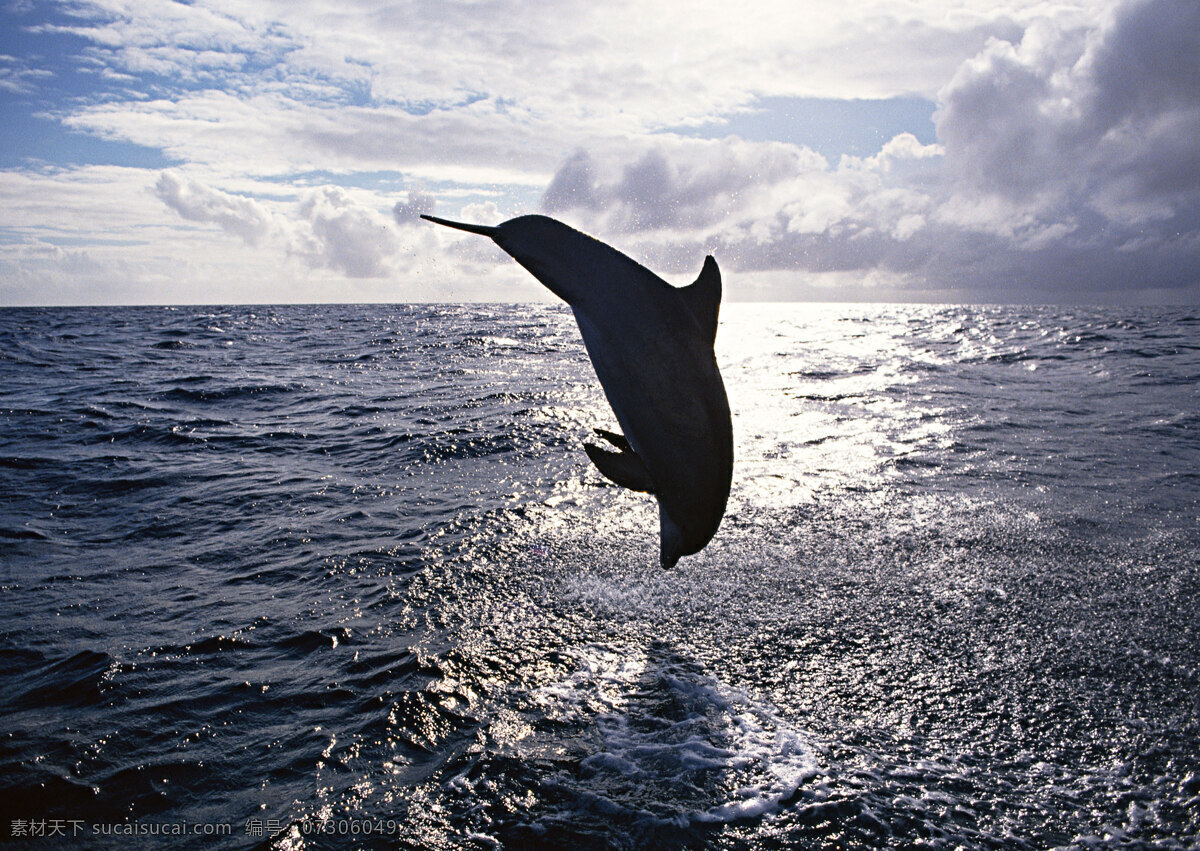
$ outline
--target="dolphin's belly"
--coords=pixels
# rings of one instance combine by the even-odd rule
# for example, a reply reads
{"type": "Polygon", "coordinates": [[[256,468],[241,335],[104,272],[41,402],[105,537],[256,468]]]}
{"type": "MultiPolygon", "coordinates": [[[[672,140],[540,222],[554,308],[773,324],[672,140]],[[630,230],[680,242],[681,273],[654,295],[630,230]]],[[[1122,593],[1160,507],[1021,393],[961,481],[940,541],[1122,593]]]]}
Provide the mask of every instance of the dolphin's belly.
{"type": "Polygon", "coordinates": [[[600,383],[624,434],[649,471],[661,506],[682,531],[686,550],[691,553],[703,547],[714,534],[722,516],[729,491],[732,471],[732,433],[727,396],[711,350],[704,351],[688,339],[679,339],[670,333],[670,323],[645,322],[645,330],[623,328],[618,331],[601,328],[577,314],[580,330],[600,383]]]}

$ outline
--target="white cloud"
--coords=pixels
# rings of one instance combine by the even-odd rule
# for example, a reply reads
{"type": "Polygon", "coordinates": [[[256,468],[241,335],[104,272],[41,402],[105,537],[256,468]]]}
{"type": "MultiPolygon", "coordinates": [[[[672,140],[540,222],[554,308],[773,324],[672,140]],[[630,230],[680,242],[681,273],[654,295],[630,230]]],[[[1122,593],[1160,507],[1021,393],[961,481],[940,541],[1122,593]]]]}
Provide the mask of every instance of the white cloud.
{"type": "Polygon", "coordinates": [[[732,138],[721,140],[701,140],[657,135],[638,145],[629,143],[594,156],[586,150],[578,150],[563,163],[543,194],[542,207],[550,213],[574,213],[604,233],[627,233],[658,230],[704,232],[745,214],[756,214],[780,184],[802,175],[820,175],[826,171],[826,160],[812,151],[781,143],[751,143],[732,138]]]}
{"type": "MultiPolygon", "coordinates": [[[[293,211],[274,210],[251,198],[214,189],[171,172],[163,172],[155,186],[155,194],[187,220],[217,224],[228,233],[238,236],[251,246],[257,246],[269,235],[275,244],[271,250],[281,250],[300,259],[310,267],[335,269],[351,278],[378,278],[393,272],[389,262],[399,249],[399,243],[391,221],[377,210],[358,201],[342,188],[327,186],[308,191],[293,211]]],[[[430,197],[416,193],[415,202],[419,205],[430,197]]]]}
{"type": "Polygon", "coordinates": [[[543,198],[543,208],[609,237],[633,236],[633,251],[675,272],[694,267],[705,251],[714,251],[730,270],[747,274],[777,269],[823,275],[847,270],[888,282],[890,297],[904,297],[906,291],[943,292],[947,298],[1114,299],[1140,288],[1196,294],[1200,282],[1200,92],[1193,73],[1200,47],[1200,6],[1178,0],[1142,0],[1111,10],[1101,21],[1076,14],[1035,20],[1016,43],[993,38],[943,88],[937,117],[940,145],[923,145],[909,133],[895,137],[874,157],[847,157],[831,168],[810,152],[787,145],[652,137],[601,153],[579,150],[563,159],[543,198]]]}
{"type": "Polygon", "coordinates": [[[378,212],[358,204],[341,188],[325,187],[308,194],[299,209],[302,219],[308,226],[308,230],[298,234],[291,250],[311,265],[323,266],[340,271],[352,278],[382,277],[390,273],[388,262],[399,246],[390,222],[378,212]]]}
{"type": "Polygon", "coordinates": [[[735,139],[703,140],[658,136],[648,140],[644,152],[610,151],[597,157],[579,150],[565,161],[544,195],[543,207],[588,230],[622,242],[629,251],[669,272],[693,271],[706,252],[714,252],[729,271],[749,273],[778,269],[813,272],[856,268],[871,269],[882,260],[889,242],[904,243],[922,229],[933,200],[926,184],[940,163],[940,150],[904,135],[890,142],[878,155],[867,158],[846,157],[832,169],[823,157],[805,148],[779,143],[752,143],[735,139]]]}
{"type": "Polygon", "coordinates": [[[589,3],[559,0],[550,3],[406,4],[235,2],[158,5],[141,0],[80,4],[93,15],[69,30],[94,42],[89,57],[109,72],[153,75],[150,98],[111,98],[71,111],[64,119],[74,129],[161,149],[183,162],[284,174],[314,168],[361,170],[388,168],[442,180],[447,173],[468,181],[544,183],[567,150],[636,137],[659,128],[707,123],[771,94],[876,97],[934,91],[962,60],[976,52],[988,36],[1018,37],[1013,11],[997,17],[983,2],[952,13],[933,4],[881,2],[866,15],[849,15],[844,3],[765,4],[751,16],[721,1],[695,4],[589,3]],[[198,91],[163,90],[164,78],[204,87],[198,91]]]}
{"type": "Polygon", "coordinates": [[[6,92],[17,95],[26,95],[34,92],[38,81],[47,79],[53,76],[48,70],[30,67],[26,62],[17,57],[0,54],[0,92],[6,92]]]}
{"type": "Polygon", "coordinates": [[[541,295],[517,276],[479,274],[465,281],[438,241],[433,227],[396,229],[385,211],[389,198],[367,191],[322,187],[293,197],[281,194],[278,183],[241,181],[234,192],[218,189],[182,172],[169,172],[168,185],[176,181],[185,188],[169,190],[166,197],[188,199],[192,220],[169,214],[157,187],[163,175],[133,168],[91,167],[69,170],[0,173],[0,202],[7,239],[0,242],[0,305],[43,304],[292,302],[522,299],[541,295]],[[257,236],[257,223],[266,219],[267,231],[252,245],[239,230],[257,236]],[[349,273],[369,274],[382,271],[382,277],[351,277],[349,273]],[[379,238],[381,226],[392,233],[379,238]]]}
{"type": "Polygon", "coordinates": [[[155,192],[160,199],[184,218],[193,221],[214,223],[219,225],[227,232],[241,237],[247,244],[256,245],[266,236],[271,227],[271,214],[252,199],[218,191],[181,177],[173,172],[164,172],[155,185],[155,192]]]}
{"type": "Polygon", "coordinates": [[[163,151],[169,157],[229,178],[246,174],[287,176],[313,170],[347,173],[358,171],[399,171],[429,180],[505,184],[544,185],[560,155],[563,140],[555,126],[522,123],[487,104],[475,109],[415,115],[397,107],[356,107],[300,102],[273,93],[246,97],[235,93],[207,90],[170,99],[103,103],[81,109],[62,119],[66,127],[114,141],[126,141],[163,151]]]}
{"type": "Polygon", "coordinates": [[[393,207],[393,217],[397,224],[402,225],[416,224],[420,223],[420,215],[429,214],[434,212],[436,202],[434,196],[424,191],[414,189],[407,192],[407,201],[397,201],[393,207]]]}
{"type": "MultiPolygon", "coordinates": [[[[87,136],[150,147],[181,164],[167,173],[66,168],[55,173],[0,172],[1,228],[35,245],[63,235],[125,243],[142,279],[167,287],[183,276],[212,280],[217,245],[257,299],[265,281],[292,300],[338,291],[330,281],[381,293],[398,274],[424,294],[473,297],[455,284],[469,274],[505,277],[488,242],[409,223],[438,204],[448,216],[493,223],[538,205],[669,273],[694,273],[704,252],[716,251],[727,274],[727,293],[782,296],[872,284],[874,297],[1109,298],[1134,285],[1196,294],[1200,253],[1200,90],[1195,83],[1195,58],[1200,52],[1200,6],[1190,0],[1012,0],[1001,7],[983,0],[767,3],[751,15],[725,2],[655,5],[554,0],[547,4],[324,3],[317,0],[211,0],[162,4],[145,0],[96,0],[62,7],[73,16],[58,27],[90,41],[77,69],[111,80],[100,94],[63,102],[53,111],[65,127],[87,136]],[[682,138],[666,128],[706,126],[769,98],[914,96],[939,99],[937,146],[901,133],[873,156],[844,158],[833,166],[807,148],[781,142],[682,138]],[[164,202],[188,222],[160,223],[164,202]],[[301,283],[280,291],[287,275],[301,283]]],[[[24,57],[0,58],[0,87],[26,92],[47,72],[24,57]]],[[[88,246],[94,281],[116,254],[88,246]]],[[[64,259],[38,254],[40,266],[67,275],[64,259]]],[[[36,257],[9,252],[14,268],[36,257]]]]}

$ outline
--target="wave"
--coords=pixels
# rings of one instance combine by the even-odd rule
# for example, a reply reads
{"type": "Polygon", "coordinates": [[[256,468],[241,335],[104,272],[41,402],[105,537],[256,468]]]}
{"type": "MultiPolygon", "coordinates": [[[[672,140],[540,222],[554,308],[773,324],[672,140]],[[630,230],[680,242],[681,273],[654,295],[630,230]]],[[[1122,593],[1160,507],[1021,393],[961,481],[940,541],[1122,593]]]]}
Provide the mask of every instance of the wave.
{"type": "Polygon", "coordinates": [[[819,305],[724,308],[717,349],[735,417],[736,468],[729,508],[714,542],[669,573],[657,568],[654,500],[605,485],[580,448],[595,426],[616,428],[566,307],[360,306],[0,311],[0,672],[10,687],[1,698],[0,807],[14,818],[85,818],[100,823],[259,818],[280,824],[274,840],[238,836],[231,845],[338,847],[303,830],[341,818],[395,822],[383,845],[551,847],[909,847],[1185,847],[1199,836],[1194,804],[1200,735],[1189,701],[1197,681],[1196,441],[1200,330],[1194,310],[819,305]]]}

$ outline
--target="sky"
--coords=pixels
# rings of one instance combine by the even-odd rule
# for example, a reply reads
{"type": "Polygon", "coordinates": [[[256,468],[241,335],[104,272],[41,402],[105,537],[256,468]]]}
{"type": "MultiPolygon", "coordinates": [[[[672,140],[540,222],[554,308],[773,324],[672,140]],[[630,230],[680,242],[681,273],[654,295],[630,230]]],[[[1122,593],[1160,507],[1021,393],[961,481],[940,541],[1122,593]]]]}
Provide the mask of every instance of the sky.
{"type": "Polygon", "coordinates": [[[0,304],[147,304],[548,300],[551,295],[488,240],[424,223],[422,213],[491,225],[528,212],[547,214],[603,239],[680,286],[693,281],[707,253],[718,258],[727,300],[1188,304],[1200,303],[1200,4],[1193,0],[816,0],[759,3],[560,0],[0,0],[0,304]]]}

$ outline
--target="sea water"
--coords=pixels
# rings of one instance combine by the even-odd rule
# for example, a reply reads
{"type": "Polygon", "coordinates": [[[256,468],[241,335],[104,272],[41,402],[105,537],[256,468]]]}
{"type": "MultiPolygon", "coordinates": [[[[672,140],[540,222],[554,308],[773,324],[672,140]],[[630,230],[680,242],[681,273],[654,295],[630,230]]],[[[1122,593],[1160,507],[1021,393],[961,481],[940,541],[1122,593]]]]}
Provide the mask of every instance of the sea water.
{"type": "Polygon", "coordinates": [[[0,310],[0,841],[14,847],[445,848],[1196,848],[1200,828],[1200,314],[1186,309],[726,304],[716,345],[734,416],[734,486],[721,530],[702,553],[660,570],[654,500],[607,484],[581,451],[595,426],[617,430],[567,308],[555,305],[326,306],[0,310]]]}

